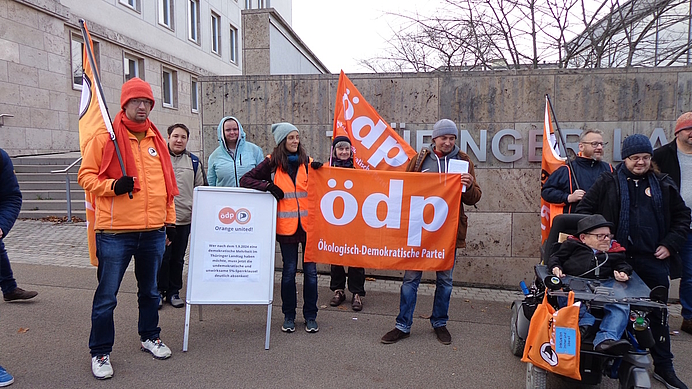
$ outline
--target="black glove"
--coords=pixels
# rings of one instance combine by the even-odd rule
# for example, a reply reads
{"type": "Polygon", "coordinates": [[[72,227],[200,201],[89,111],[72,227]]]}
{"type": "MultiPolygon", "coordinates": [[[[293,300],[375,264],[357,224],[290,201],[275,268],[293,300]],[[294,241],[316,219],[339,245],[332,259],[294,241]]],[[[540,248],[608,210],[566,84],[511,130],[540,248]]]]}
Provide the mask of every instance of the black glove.
{"type": "Polygon", "coordinates": [[[116,196],[131,192],[133,191],[134,187],[134,177],[128,176],[123,176],[114,182],[113,189],[116,196]]]}
{"type": "Polygon", "coordinates": [[[266,191],[270,192],[277,200],[280,200],[284,198],[284,194],[283,190],[274,184],[272,183],[271,183],[267,186],[266,191]]]}
{"type": "Polygon", "coordinates": [[[169,242],[173,242],[177,234],[175,226],[166,226],[166,238],[167,238],[169,242]]]}
{"type": "Polygon", "coordinates": [[[323,166],[323,163],[315,161],[312,161],[310,167],[311,165],[312,169],[317,170],[323,166]]]}

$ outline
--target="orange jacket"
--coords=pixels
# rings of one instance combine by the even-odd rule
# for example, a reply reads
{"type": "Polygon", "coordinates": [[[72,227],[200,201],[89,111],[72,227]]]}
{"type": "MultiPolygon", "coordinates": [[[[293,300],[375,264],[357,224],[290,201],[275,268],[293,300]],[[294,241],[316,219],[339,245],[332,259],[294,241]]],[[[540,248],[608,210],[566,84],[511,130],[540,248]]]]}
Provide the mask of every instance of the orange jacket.
{"type": "Polygon", "coordinates": [[[133,194],[132,200],[127,194],[116,196],[112,188],[116,179],[99,180],[98,175],[100,169],[104,146],[107,142],[111,142],[110,137],[107,133],[97,135],[84,147],[83,158],[78,176],[78,182],[87,191],[91,192],[96,196],[95,223],[94,230],[136,230],[160,228],[165,224],[174,224],[176,220],[174,202],[168,205],[166,200],[167,194],[163,173],[159,159],[160,153],[168,153],[168,150],[156,150],[154,140],[155,136],[151,128],[146,131],[146,136],[139,143],[135,136],[129,132],[129,142],[137,167],[137,178],[142,189],[133,194]]]}
{"type": "Polygon", "coordinates": [[[278,202],[277,209],[277,227],[276,234],[289,236],[294,234],[298,230],[299,219],[304,230],[307,230],[306,224],[308,208],[307,199],[307,189],[308,185],[307,166],[302,164],[297,167],[295,185],[288,173],[284,172],[280,167],[277,167],[273,180],[274,184],[281,188],[284,193],[284,198],[278,202]]]}

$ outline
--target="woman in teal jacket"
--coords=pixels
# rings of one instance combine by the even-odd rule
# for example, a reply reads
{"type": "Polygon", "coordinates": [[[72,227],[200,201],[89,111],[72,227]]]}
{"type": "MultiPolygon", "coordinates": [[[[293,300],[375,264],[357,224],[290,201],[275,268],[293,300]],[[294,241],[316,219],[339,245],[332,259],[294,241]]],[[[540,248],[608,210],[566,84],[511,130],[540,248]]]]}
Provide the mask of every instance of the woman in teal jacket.
{"type": "Polygon", "coordinates": [[[262,149],[258,146],[250,142],[246,142],[246,135],[239,120],[232,116],[226,116],[219,123],[217,130],[219,146],[210,156],[208,162],[208,181],[210,186],[229,187],[239,187],[240,178],[246,173],[251,170],[265,158],[262,149]]]}

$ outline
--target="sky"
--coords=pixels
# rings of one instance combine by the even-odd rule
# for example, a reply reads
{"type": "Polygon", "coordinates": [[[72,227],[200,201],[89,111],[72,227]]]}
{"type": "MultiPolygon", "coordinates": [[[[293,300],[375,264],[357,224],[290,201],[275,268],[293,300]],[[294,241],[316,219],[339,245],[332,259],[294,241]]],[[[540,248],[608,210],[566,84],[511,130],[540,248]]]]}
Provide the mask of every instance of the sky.
{"type": "Polygon", "coordinates": [[[292,27],[301,39],[332,73],[339,73],[342,69],[347,73],[360,73],[369,72],[368,69],[358,64],[358,60],[375,57],[379,51],[387,47],[386,40],[392,36],[391,24],[396,23],[396,19],[386,13],[412,14],[425,11],[440,0],[292,0],[292,27]]]}

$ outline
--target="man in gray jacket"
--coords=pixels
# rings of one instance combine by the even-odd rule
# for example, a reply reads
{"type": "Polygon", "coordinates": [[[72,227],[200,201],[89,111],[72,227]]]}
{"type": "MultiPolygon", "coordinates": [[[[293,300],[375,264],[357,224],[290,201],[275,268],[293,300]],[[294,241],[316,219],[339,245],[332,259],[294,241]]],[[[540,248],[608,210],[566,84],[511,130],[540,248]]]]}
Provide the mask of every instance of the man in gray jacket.
{"type": "Polygon", "coordinates": [[[182,287],[182,274],[185,254],[191,227],[191,219],[194,187],[206,185],[206,179],[203,167],[198,157],[186,150],[189,137],[189,129],[183,124],[173,124],[167,130],[169,139],[168,146],[172,165],[180,194],[175,197],[176,217],[175,237],[166,240],[166,247],[158,275],[159,309],[162,308],[164,297],[174,308],[182,308],[185,304],[179,296],[179,291],[182,287]]]}

